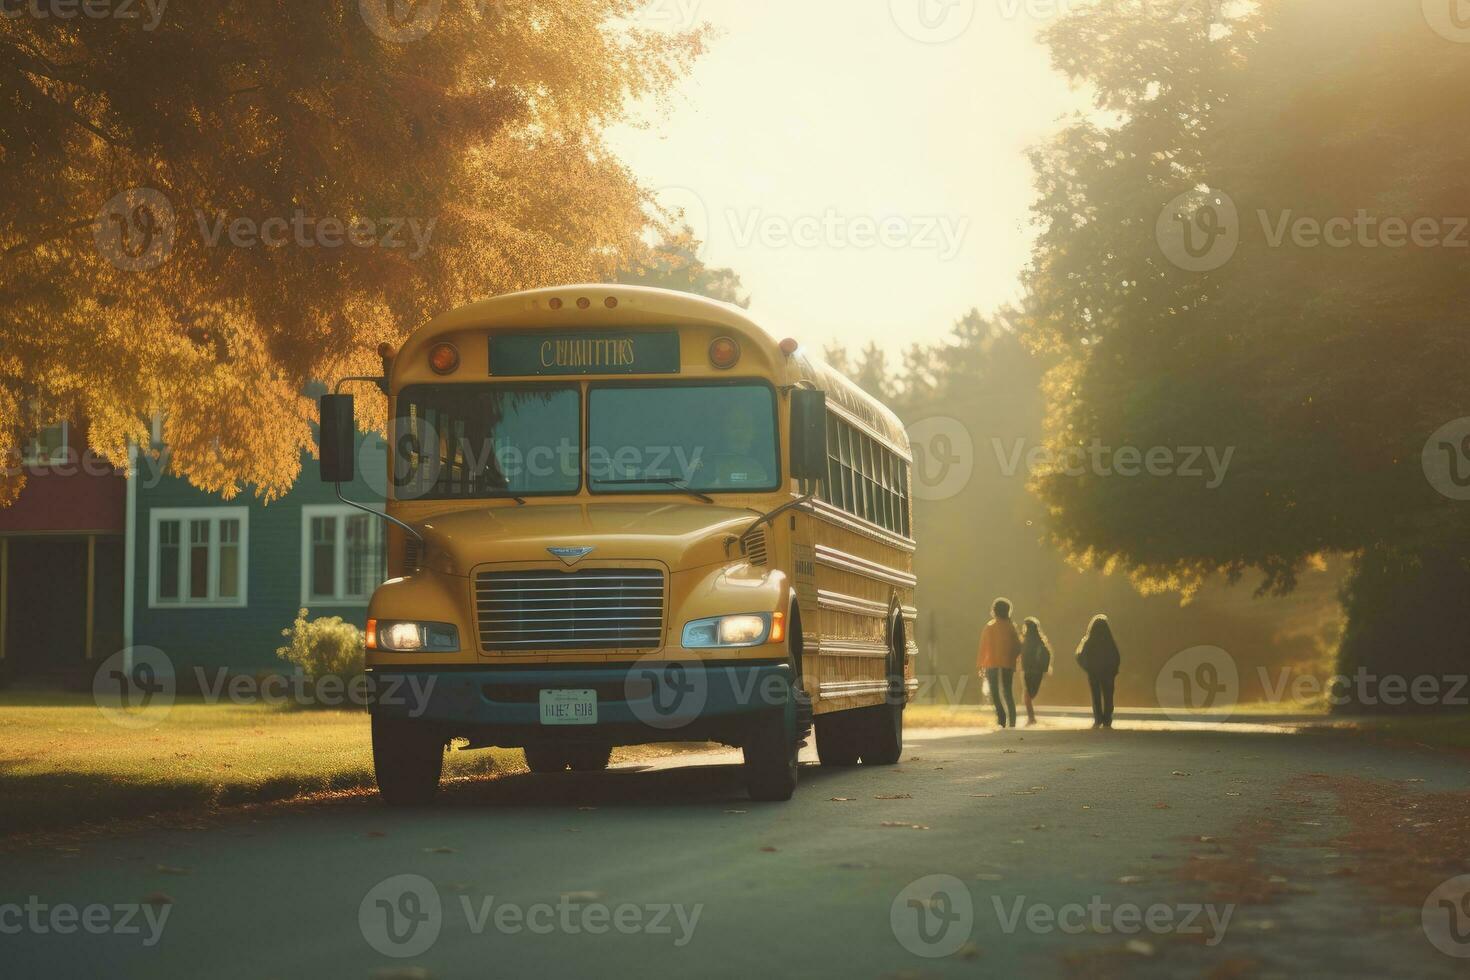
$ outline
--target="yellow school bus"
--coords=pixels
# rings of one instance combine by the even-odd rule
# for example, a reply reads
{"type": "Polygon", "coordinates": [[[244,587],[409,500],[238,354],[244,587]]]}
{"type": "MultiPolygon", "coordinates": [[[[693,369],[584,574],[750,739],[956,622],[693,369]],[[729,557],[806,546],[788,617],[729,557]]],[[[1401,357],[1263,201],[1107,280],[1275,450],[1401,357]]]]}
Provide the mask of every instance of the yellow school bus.
{"type": "MultiPolygon", "coordinates": [[[[756,800],[788,800],[797,782],[797,751],[814,729],[822,765],[892,764],[899,760],[916,650],[909,444],[894,413],[790,340],[777,340],[736,307],[681,293],[621,285],[583,285],[502,295],[440,316],[383,355],[384,376],[371,379],[389,398],[388,580],[374,592],[366,621],[374,760],[381,794],[389,803],[423,804],[436,793],[446,745],[522,747],[533,772],[604,769],[613,746],[682,740],[715,741],[742,748],[747,789],[756,800]]],[[[353,476],[354,409],[341,384],[321,405],[321,477],[340,484],[353,476]]]]}

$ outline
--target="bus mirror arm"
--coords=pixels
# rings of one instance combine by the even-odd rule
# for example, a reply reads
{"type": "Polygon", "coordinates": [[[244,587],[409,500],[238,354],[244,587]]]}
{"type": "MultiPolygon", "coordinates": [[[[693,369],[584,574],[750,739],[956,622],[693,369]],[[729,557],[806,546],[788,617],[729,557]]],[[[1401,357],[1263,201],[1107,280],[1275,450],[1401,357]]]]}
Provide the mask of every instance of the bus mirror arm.
{"type": "Polygon", "coordinates": [[[775,518],[786,512],[800,507],[815,499],[815,493],[807,493],[787,502],[772,510],[761,515],[736,539],[743,552],[747,538],[763,525],[772,522],[775,518]]]}
{"type": "Polygon", "coordinates": [[[417,538],[421,544],[427,545],[427,541],[419,530],[411,525],[397,518],[358,502],[347,499],[342,493],[341,482],[334,483],[337,498],[344,504],[398,527],[417,538]]]}

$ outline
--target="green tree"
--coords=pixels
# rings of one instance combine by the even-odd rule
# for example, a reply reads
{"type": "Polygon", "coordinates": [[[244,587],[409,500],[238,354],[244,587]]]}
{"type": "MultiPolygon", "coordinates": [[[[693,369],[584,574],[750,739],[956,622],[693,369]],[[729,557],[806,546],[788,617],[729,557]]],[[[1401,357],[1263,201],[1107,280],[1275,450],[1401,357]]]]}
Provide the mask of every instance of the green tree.
{"type": "MultiPolygon", "coordinates": [[[[1470,542],[1470,508],[1435,491],[1420,460],[1427,438],[1444,424],[1469,413],[1464,314],[1470,295],[1463,247],[1445,247],[1470,196],[1470,174],[1462,142],[1444,136],[1470,108],[1470,58],[1427,23],[1419,6],[1358,0],[1265,0],[1223,20],[1161,15],[1147,0],[1118,0],[1091,5],[1058,22],[1046,34],[1058,69],[1094,92],[1097,112],[1078,119],[1033,154],[1041,197],[1035,214],[1041,229],[1029,273],[1028,341],[1060,358],[1047,377],[1049,443],[1058,452],[1099,442],[1110,447],[1201,446],[1233,451],[1226,481],[1214,489],[1201,480],[1045,472],[1035,481],[1058,541],[1085,565],[1124,570],[1141,588],[1193,592],[1211,574],[1263,573],[1262,591],[1289,592],[1303,569],[1325,554],[1373,555],[1372,568],[1448,568],[1440,556],[1470,542]],[[1294,232],[1303,217],[1319,227],[1336,218],[1338,246],[1294,232]],[[1439,243],[1388,230],[1426,220],[1438,230],[1439,243]],[[1195,255],[1176,248],[1185,232],[1194,235],[1195,255]]],[[[1443,620],[1419,635],[1426,646],[1452,644],[1463,662],[1466,641],[1443,620]]],[[[1349,587],[1348,613],[1368,614],[1363,591],[1388,578],[1377,571],[1349,587]]],[[[1411,650],[1376,650],[1377,662],[1411,663],[1411,650]]],[[[1347,636],[1375,634],[1369,623],[1353,622],[1347,636]]]]}
{"type": "MultiPolygon", "coordinates": [[[[268,498],[291,486],[311,437],[311,405],[299,395],[309,379],[372,371],[377,343],[398,340],[434,312],[515,288],[603,278],[644,247],[648,195],[601,141],[604,127],[624,119],[633,100],[664,95],[703,47],[704,30],[669,35],[633,27],[646,0],[511,0],[436,3],[204,0],[166,6],[158,19],[0,18],[0,153],[10,190],[0,204],[0,446],[17,444],[41,422],[87,416],[93,449],[119,463],[153,411],[165,412],[174,467],[203,488],[231,493],[250,483],[268,498]]],[[[13,474],[0,499],[16,490],[13,474]]]]}
{"type": "Polygon", "coordinates": [[[746,308],[750,306],[750,297],[742,294],[742,284],[739,275],[729,268],[711,268],[700,259],[698,254],[703,244],[694,237],[693,228],[682,224],[648,252],[634,268],[619,274],[618,281],[626,284],[643,285],[692,293],[746,308]]]}

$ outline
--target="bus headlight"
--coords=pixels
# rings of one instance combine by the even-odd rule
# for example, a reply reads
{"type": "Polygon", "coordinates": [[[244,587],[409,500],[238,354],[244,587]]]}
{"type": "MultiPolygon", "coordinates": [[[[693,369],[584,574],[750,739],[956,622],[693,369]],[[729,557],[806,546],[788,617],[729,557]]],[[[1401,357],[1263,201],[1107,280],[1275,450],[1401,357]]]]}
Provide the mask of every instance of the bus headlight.
{"type": "Polygon", "coordinates": [[[457,652],[459,648],[458,628],[450,624],[430,622],[368,620],[366,632],[366,648],[394,652],[457,652]]]}
{"type": "Polygon", "coordinates": [[[734,615],[695,620],[686,624],[683,631],[682,645],[687,648],[739,647],[759,646],[770,638],[772,616],[768,613],[734,615]]]}

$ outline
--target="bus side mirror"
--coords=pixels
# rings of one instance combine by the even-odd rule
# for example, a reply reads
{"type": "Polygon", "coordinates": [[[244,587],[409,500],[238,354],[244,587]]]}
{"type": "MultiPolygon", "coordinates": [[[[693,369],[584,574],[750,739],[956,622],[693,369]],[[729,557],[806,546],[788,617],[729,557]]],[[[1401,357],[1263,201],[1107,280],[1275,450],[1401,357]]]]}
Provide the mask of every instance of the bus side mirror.
{"type": "Polygon", "coordinates": [[[791,477],[803,482],[824,480],[827,475],[827,440],[826,433],[827,419],[826,392],[798,387],[791,392],[791,477]]]}
{"type": "Polygon", "coordinates": [[[323,482],[332,483],[352,482],[355,474],[355,438],[356,428],[353,396],[327,394],[320,397],[319,451],[320,478],[323,482]]]}

